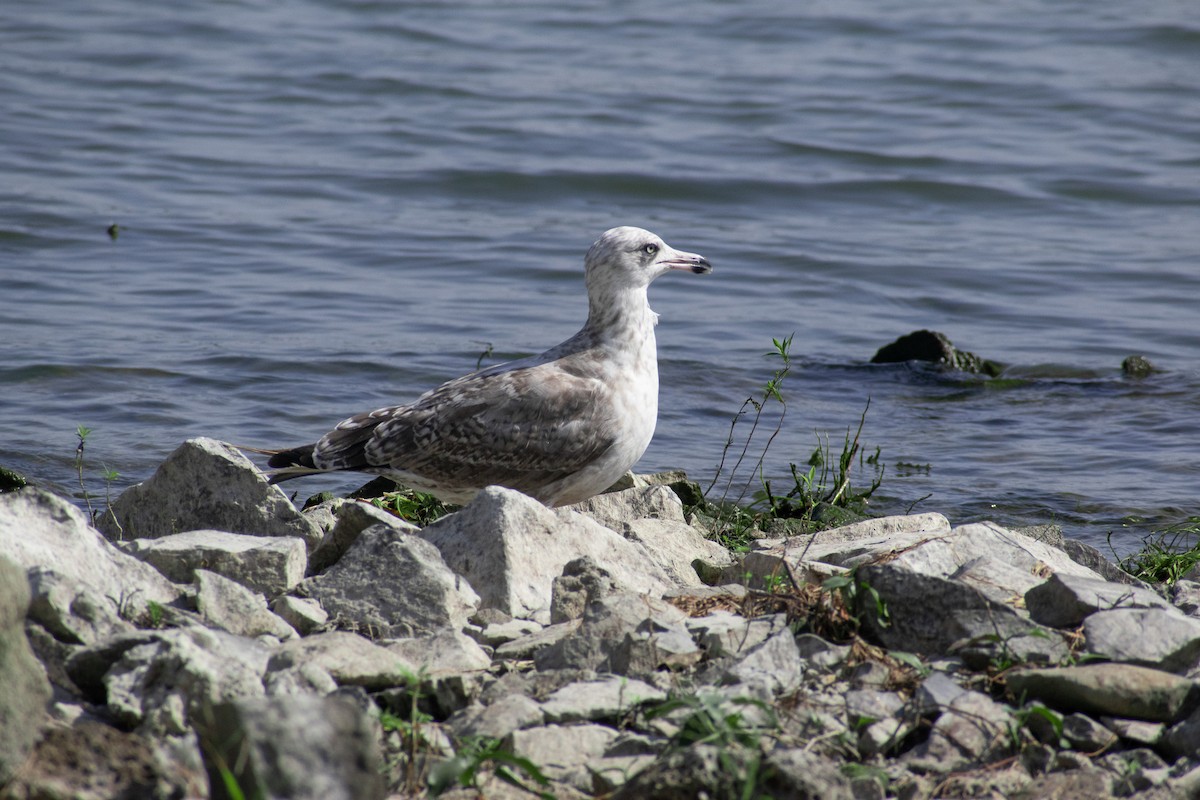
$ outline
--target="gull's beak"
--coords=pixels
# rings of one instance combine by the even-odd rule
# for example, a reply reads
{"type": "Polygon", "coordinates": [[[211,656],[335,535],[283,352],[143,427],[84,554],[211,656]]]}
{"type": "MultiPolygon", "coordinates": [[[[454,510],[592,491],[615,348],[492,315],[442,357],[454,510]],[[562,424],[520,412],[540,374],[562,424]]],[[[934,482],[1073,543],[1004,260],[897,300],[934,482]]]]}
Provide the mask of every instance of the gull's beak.
{"type": "Polygon", "coordinates": [[[661,259],[660,264],[670,269],[686,270],[698,274],[706,274],[712,272],[713,268],[709,261],[701,255],[672,249],[666,258],[661,259]]]}

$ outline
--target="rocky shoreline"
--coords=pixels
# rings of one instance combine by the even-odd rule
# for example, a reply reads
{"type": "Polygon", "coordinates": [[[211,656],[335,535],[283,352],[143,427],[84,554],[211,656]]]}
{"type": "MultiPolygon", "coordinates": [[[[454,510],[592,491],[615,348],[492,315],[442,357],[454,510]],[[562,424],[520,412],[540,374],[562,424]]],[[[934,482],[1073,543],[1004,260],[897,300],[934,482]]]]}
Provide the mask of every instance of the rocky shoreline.
{"type": "Polygon", "coordinates": [[[218,441],[185,442],[147,481],[124,492],[93,524],[72,502],[33,488],[0,495],[0,797],[17,799],[164,798],[606,797],[621,798],[1183,798],[1200,794],[1200,585],[1183,579],[1168,589],[1140,584],[1089,547],[1051,530],[1011,531],[990,523],[953,526],[939,513],[872,519],[811,535],[757,540],[748,552],[732,554],[711,540],[669,485],[681,476],[631,478],[626,487],[567,509],[551,510],[511,490],[489,488],[465,508],[420,529],[367,503],[332,499],[301,512],[240,453],[218,441]]]}

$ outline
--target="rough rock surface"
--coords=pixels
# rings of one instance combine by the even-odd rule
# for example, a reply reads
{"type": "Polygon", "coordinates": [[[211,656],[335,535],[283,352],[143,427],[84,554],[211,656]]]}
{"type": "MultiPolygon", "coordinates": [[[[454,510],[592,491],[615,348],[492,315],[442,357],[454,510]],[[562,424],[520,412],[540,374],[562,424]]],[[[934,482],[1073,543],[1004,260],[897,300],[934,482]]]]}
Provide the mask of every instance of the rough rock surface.
{"type": "Polygon", "coordinates": [[[129,629],[124,617],[137,615],[151,602],[170,605],[180,597],[182,591],[151,567],[111,546],[89,523],[85,515],[69,502],[41,490],[30,489],[0,495],[0,552],[28,573],[34,590],[30,615],[63,641],[88,644],[129,629]]]}
{"type": "Polygon", "coordinates": [[[320,530],[297,510],[278,486],[273,486],[249,460],[230,445],[207,437],[187,440],[169,456],[149,479],[126,490],[98,520],[100,530],[111,539],[155,538],[191,530],[206,529],[262,536],[298,536],[312,549],[323,539],[320,530]]]}
{"type": "Polygon", "coordinates": [[[478,606],[479,600],[468,581],[450,571],[438,550],[423,539],[387,525],[375,525],[363,531],[339,562],[320,575],[303,582],[302,592],[319,601],[336,625],[361,632],[372,637],[404,637],[434,632],[443,627],[461,628],[478,606]]]}
{"type": "MultiPolygon", "coordinates": [[[[252,537],[240,581],[198,562],[179,573],[179,586],[100,536],[71,504],[29,489],[0,497],[0,544],[20,567],[0,576],[0,756],[1,796],[14,799],[226,797],[225,776],[262,797],[407,798],[436,785],[449,800],[533,796],[661,799],[751,797],[928,800],[935,797],[1170,798],[1200,796],[1200,600],[1187,581],[1164,593],[1133,581],[1091,550],[1047,530],[1011,531],[990,523],[953,527],[938,513],[867,520],[820,533],[763,541],[734,559],[690,526],[673,491],[690,488],[683,476],[665,476],[672,490],[643,479],[575,508],[555,512],[507,490],[489,490],[467,508],[419,532],[359,503],[328,502],[310,513],[321,571],[280,596],[299,574],[275,584],[244,579],[269,563],[289,533],[252,537]],[[693,561],[706,563],[705,575],[734,585],[700,586],[693,561]],[[26,581],[34,588],[28,614],[23,600],[26,581]]],[[[190,445],[192,497],[228,505],[230,483],[270,498],[258,474],[218,448],[190,445]]],[[[279,522],[268,503],[252,526],[260,532],[279,522]]],[[[153,494],[124,500],[134,520],[153,494]]],[[[168,550],[174,535],[136,546],[168,550]]],[[[245,529],[216,531],[244,540],[245,529]]]]}
{"type": "Polygon", "coordinates": [[[630,591],[659,594],[676,584],[642,547],[583,515],[565,508],[555,512],[516,491],[490,486],[461,510],[423,529],[420,535],[437,547],[452,570],[467,578],[485,606],[496,608],[520,618],[550,607],[553,578],[560,575],[566,563],[586,555],[611,575],[616,585],[630,591]]]}
{"type": "Polygon", "coordinates": [[[238,786],[260,792],[259,796],[287,798],[294,800],[381,800],[386,794],[381,772],[381,756],[370,719],[355,703],[341,698],[300,696],[283,698],[241,699],[214,706],[199,728],[207,759],[211,786],[223,785],[222,766],[229,770],[238,786]]]}
{"type": "Polygon", "coordinates": [[[179,583],[192,583],[197,569],[206,569],[273,597],[294,588],[304,577],[307,560],[304,541],[292,536],[267,538],[210,530],[194,530],[153,539],[139,539],[124,544],[126,551],[156,568],[172,581],[179,583]]]}
{"type": "Polygon", "coordinates": [[[47,701],[50,696],[50,687],[43,669],[34,657],[26,638],[23,623],[30,601],[29,588],[21,569],[6,559],[0,557],[0,677],[0,737],[0,787],[12,777],[38,739],[47,701]]]}
{"type": "Polygon", "coordinates": [[[265,599],[260,595],[229,579],[206,570],[198,569],[195,574],[197,592],[196,601],[198,611],[206,622],[230,633],[251,638],[265,635],[289,640],[297,635],[295,629],[268,609],[265,599]]]}
{"type": "Polygon", "coordinates": [[[871,359],[871,363],[896,363],[912,361],[928,362],[942,368],[958,370],[971,373],[978,373],[994,377],[999,375],[1004,370],[998,363],[980,358],[974,353],[958,350],[943,333],[926,330],[919,330],[903,336],[879,349],[871,359]]]}

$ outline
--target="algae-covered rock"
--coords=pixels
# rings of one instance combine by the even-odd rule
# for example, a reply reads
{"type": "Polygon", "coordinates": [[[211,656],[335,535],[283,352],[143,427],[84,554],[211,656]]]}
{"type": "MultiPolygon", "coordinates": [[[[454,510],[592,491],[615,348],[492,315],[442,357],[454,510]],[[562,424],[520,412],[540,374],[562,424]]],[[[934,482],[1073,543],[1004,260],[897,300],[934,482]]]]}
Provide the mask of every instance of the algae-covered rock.
{"type": "Polygon", "coordinates": [[[943,333],[926,330],[919,330],[906,335],[879,349],[871,359],[871,363],[899,363],[911,361],[920,361],[929,362],[945,368],[995,377],[1002,373],[1002,367],[998,363],[986,360],[970,352],[958,350],[943,333]]]}

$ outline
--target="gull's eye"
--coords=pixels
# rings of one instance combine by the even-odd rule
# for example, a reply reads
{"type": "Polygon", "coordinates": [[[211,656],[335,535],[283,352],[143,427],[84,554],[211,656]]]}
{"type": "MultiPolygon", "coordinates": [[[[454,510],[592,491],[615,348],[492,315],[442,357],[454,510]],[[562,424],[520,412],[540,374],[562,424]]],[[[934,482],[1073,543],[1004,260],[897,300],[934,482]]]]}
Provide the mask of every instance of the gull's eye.
{"type": "Polygon", "coordinates": [[[658,245],[653,243],[647,243],[641,248],[643,253],[649,256],[653,257],[658,253],[659,249],[658,245]]]}

